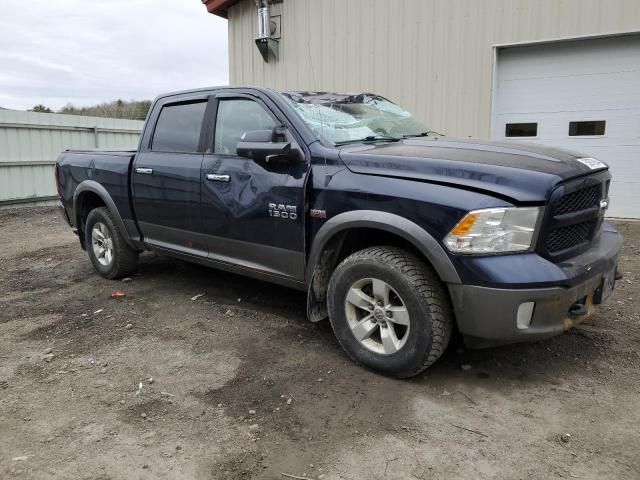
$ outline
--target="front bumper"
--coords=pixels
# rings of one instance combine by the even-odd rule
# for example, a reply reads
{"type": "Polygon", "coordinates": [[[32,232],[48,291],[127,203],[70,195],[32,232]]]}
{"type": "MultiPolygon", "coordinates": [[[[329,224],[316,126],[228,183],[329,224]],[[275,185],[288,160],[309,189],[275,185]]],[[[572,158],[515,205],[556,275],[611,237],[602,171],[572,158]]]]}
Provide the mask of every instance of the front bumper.
{"type": "Polygon", "coordinates": [[[450,284],[449,288],[459,330],[465,338],[465,343],[471,347],[480,347],[525,341],[537,340],[557,334],[570,328],[591,314],[595,307],[593,300],[605,277],[615,271],[622,244],[622,238],[613,227],[607,225],[600,237],[587,252],[559,266],[565,275],[565,279],[556,279],[550,284],[533,288],[515,288],[511,285],[490,287],[460,284],[450,284]],[[517,319],[519,306],[528,302],[535,303],[528,328],[518,327],[517,319]],[[584,305],[581,313],[576,305],[584,305]]]}

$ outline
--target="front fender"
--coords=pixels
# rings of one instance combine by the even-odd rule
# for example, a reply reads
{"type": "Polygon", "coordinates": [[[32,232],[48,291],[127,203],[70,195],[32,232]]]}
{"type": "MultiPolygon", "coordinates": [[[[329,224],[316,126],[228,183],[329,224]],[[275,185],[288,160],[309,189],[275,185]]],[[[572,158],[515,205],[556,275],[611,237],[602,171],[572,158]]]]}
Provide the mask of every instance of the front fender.
{"type": "Polygon", "coordinates": [[[356,210],[337,215],[328,220],[320,229],[315,237],[310,254],[305,275],[307,284],[311,283],[314,270],[326,245],[333,236],[345,230],[356,228],[372,228],[395,234],[407,240],[421,252],[434,268],[443,282],[457,284],[462,283],[459,276],[447,254],[434,237],[417,224],[398,215],[386,212],[369,210],[356,210]]]}

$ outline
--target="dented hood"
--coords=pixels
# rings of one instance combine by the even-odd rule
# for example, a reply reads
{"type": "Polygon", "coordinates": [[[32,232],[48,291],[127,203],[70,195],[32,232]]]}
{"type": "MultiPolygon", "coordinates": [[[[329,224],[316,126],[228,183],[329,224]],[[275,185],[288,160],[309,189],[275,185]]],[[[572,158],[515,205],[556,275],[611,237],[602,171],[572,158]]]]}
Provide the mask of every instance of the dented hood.
{"type": "Polygon", "coordinates": [[[339,154],[348,168],[355,173],[412,179],[428,182],[453,185],[486,192],[520,202],[544,202],[557,184],[568,179],[591,173],[593,169],[577,160],[586,156],[577,153],[543,146],[522,143],[498,142],[470,139],[453,139],[446,137],[409,139],[393,143],[382,143],[343,147],[339,154]]]}

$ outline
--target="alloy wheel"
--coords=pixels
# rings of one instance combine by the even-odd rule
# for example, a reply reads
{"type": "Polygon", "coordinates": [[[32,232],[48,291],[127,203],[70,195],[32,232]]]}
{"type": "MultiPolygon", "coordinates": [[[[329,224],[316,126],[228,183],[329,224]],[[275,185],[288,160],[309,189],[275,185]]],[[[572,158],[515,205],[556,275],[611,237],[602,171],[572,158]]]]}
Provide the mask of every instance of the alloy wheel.
{"type": "Polygon", "coordinates": [[[92,247],[94,255],[99,263],[104,266],[109,266],[113,259],[113,240],[109,230],[105,224],[101,222],[97,222],[93,227],[92,232],[92,247]]]}
{"type": "Polygon", "coordinates": [[[390,355],[399,351],[406,343],[409,336],[410,326],[410,318],[405,303],[390,285],[381,280],[373,278],[365,278],[356,282],[350,287],[345,302],[345,310],[347,321],[353,335],[362,346],[375,353],[385,355],[390,355]]]}

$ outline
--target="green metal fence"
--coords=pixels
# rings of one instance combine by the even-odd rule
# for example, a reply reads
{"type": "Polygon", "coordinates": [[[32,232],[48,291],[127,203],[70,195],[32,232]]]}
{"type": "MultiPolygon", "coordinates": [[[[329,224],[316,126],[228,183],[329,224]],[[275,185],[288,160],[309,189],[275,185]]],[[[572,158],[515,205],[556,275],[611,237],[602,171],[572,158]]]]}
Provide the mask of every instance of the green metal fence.
{"type": "Polygon", "coordinates": [[[50,203],[57,198],[53,166],[57,157],[63,150],[71,148],[84,149],[100,148],[111,149],[137,149],[138,139],[144,122],[129,120],[27,112],[8,110],[0,110],[0,207],[10,205],[33,205],[50,203]]]}

